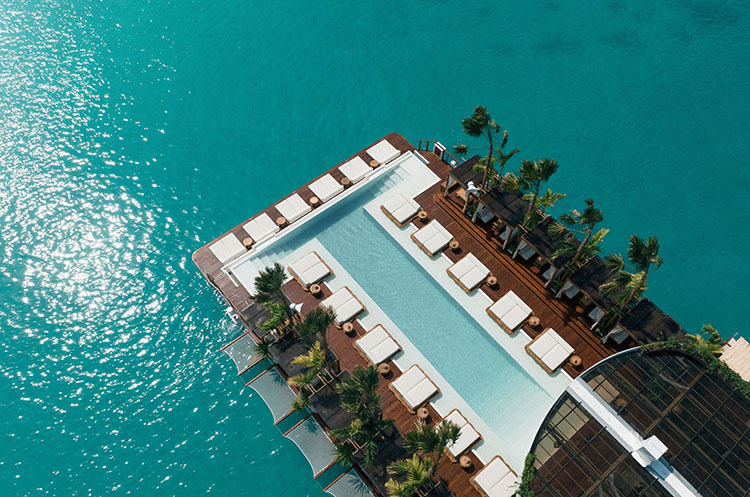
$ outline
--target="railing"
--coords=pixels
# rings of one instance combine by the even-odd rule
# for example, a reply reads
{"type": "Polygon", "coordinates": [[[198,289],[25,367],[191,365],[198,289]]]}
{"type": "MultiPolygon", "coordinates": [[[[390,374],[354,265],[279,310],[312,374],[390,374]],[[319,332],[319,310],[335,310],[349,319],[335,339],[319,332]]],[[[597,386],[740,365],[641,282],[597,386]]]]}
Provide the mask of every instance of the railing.
{"type": "Polygon", "coordinates": [[[434,153],[446,163],[454,167],[462,162],[466,159],[457,159],[450,153],[444,145],[434,140],[419,140],[418,145],[418,151],[430,151],[434,153]],[[436,146],[437,144],[438,150],[436,151],[436,146]],[[448,156],[451,160],[447,160],[448,156]]]}

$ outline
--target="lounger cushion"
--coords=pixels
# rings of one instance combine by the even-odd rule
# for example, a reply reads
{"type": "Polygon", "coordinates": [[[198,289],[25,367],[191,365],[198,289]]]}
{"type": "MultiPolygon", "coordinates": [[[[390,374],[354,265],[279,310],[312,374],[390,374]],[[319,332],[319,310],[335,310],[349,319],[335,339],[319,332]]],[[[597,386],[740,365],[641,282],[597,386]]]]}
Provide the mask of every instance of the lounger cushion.
{"type": "Polygon", "coordinates": [[[275,206],[279,213],[286,218],[287,222],[291,223],[295,221],[312,210],[310,205],[305,202],[299,195],[295,193],[291,196],[280,202],[275,206]]]}
{"type": "Polygon", "coordinates": [[[419,212],[420,208],[419,204],[415,200],[407,198],[400,194],[396,194],[396,195],[384,203],[383,207],[399,224],[403,224],[414,216],[419,212]]]}
{"type": "Polygon", "coordinates": [[[560,367],[567,358],[572,354],[574,349],[557,334],[555,330],[550,328],[537,338],[529,347],[529,351],[533,353],[540,361],[553,371],[560,367]]]}
{"type": "Polygon", "coordinates": [[[263,213],[249,221],[249,222],[243,225],[244,230],[245,230],[255,243],[259,243],[276,233],[280,230],[279,226],[265,213],[263,213]]]}
{"type": "Polygon", "coordinates": [[[329,174],[326,174],[309,185],[310,190],[319,198],[321,202],[326,202],[344,190],[344,187],[329,174]]]}
{"type": "Polygon", "coordinates": [[[218,258],[221,263],[225,263],[246,251],[245,247],[237,238],[234,234],[231,233],[212,244],[209,248],[214,255],[218,258]]]}
{"type": "Polygon", "coordinates": [[[438,221],[434,220],[413,234],[414,238],[425,247],[428,252],[433,255],[441,251],[450,243],[452,236],[438,221]]]}
{"type": "Polygon", "coordinates": [[[567,297],[571,299],[576,296],[579,292],[579,289],[575,286],[569,281],[568,280],[563,287],[563,292],[567,297]]]}
{"type": "Polygon", "coordinates": [[[399,351],[400,347],[381,325],[376,326],[361,338],[355,341],[356,345],[371,362],[376,365],[387,360],[399,351]]]}
{"type": "Polygon", "coordinates": [[[508,466],[499,458],[495,458],[476,475],[474,481],[483,491],[489,497],[510,497],[516,494],[515,483],[517,479],[508,466]]]}
{"type": "Polygon", "coordinates": [[[481,438],[480,434],[472,427],[461,413],[457,410],[454,410],[444,419],[455,424],[460,428],[460,435],[455,444],[450,444],[447,448],[448,452],[455,458],[459,457],[462,454],[477,441],[481,438]]]}
{"type": "Polygon", "coordinates": [[[352,183],[356,183],[363,179],[372,169],[365,163],[363,159],[358,156],[339,166],[340,172],[346,176],[352,183]]]}
{"type": "Polygon", "coordinates": [[[597,321],[601,319],[604,315],[605,314],[603,310],[597,306],[592,311],[588,313],[588,315],[593,321],[597,321]]]}
{"type": "Polygon", "coordinates": [[[380,164],[384,164],[389,162],[400,155],[400,151],[394,147],[386,140],[382,140],[372,147],[367,149],[367,153],[380,164]]]}
{"type": "Polygon", "coordinates": [[[336,314],[336,322],[340,324],[350,321],[354,317],[365,309],[347,287],[343,287],[322,301],[321,305],[325,307],[332,307],[336,314]]]}
{"type": "Polygon", "coordinates": [[[315,252],[311,252],[289,266],[290,272],[294,273],[305,287],[309,286],[320,281],[328,276],[330,272],[329,268],[315,252]]]}
{"type": "Polygon", "coordinates": [[[495,316],[510,330],[515,330],[524,320],[528,318],[532,311],[530,307],[519,297],[512,291],[508,291],[505,295],[491,306],[488,310],[495,316]]]}
{"type": "Polygon", "coordinates": [[[406,403],[413,409],[417,408],[425,402],[438,391],[436,386],[432,382],[416,365],[411,367],[392,383],[394,389],[396,389],[406,403]]]}

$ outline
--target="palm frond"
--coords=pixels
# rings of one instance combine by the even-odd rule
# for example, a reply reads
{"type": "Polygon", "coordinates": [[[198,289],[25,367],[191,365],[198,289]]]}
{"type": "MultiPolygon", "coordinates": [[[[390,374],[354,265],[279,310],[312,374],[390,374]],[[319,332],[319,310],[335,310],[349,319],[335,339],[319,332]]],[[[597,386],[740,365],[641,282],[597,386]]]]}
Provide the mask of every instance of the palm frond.
{"type": "Polygon", "coordinates": [[[619,254],[608,254],[604,259],[605,267],[611,272],[615,272],[622,271],[625,266],[624,258],[619,254]]]}
{"type": "Polygon", "coordinates": [[[457,144],[452,147],[454,152],[458,154],[463,156],[467,154],[468,152],[468,146],[465,144],[457,144]]]}

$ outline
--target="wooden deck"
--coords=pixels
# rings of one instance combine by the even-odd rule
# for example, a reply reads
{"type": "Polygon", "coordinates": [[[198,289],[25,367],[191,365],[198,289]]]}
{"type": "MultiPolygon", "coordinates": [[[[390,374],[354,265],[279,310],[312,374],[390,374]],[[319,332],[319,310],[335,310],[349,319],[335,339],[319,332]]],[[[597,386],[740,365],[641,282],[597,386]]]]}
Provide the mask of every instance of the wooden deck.
{"type": "MultiPolygon", "coordinates": [[[[440,177],[441,181],[415,198],[432,219],[438,219],[460,243],[460,250],[455,253],[449,250],[445,252],[451,260],[457,260],[470,252],[480,259],[498,279],[497,288],[488,288],[486,284],[479,288],[495,301],[511,289],[530,306],[541,322],[538,327],[533,328],[527,324],[518,333],[524,333],[533,338],[547,328],[554,328],[575,350],[583,363],[576,369],[568,363],[563,368],[573,377],[608,356],[633,344],[626,343],[616,347],[603,344],[589,329],[591,323],[581,305],[557,298],[545,288],[540,276],[541,269],[534,264],[512,259],[511,254],[504,251],[495,227],[472,223],[462,212],[462,203],[456,199],[451,190],[446,198],[441,189],[451,169],[430,151],[419,153],[428,160],[430,169],[440,177]]],[[[215,240],[196,250],[193,260],[201,272],[234,309],[251,332],[260,315],[249,294],[243,287],[237,286],[221,270],[222,265],[208,248],[215,240]]],[[[478,492],[469,484],[469,479],[482,467],[482,463],[470,452],[474,465],[466,471],[444,457],[436,474],[457,497],[478,496],[478,492]]],[[[389,383],[401,373],[391,361],[391,373],[381,382],[380,390],[384,415],[395,420],[398,431],[403,435],[413,426],[416,416],[410,414],[388,387],[389,383]]],[[[353,341],[366,331],[355,320],[355,333],[350,337],[339,329],[331,328],[329,335],[329,346],[339,358],[341,369],[351,370],[358,365],[365,366],[366,362],[353,346],[353,341]]],[[[332,292],[323,284],[323,294],[317,298],[308,293],[295,281],[291,280],[283,288],[291,302],[303,302],[303,313],[310,310],[332,292]]],[[[386,136],[389,142],[402,152],[415,151],[415,147],[398,134],[393,133],[386,136]]],[[[313,196],[308,187],[314,179],[290,194],[297,193],[306,200],[313,196]]],[[[241,241],[246,235],[242,226],[247,220],[217,238],[233,232],[241,241]]],[[[323,174],[329,173],[339,181],[343,176],[338,170],[339,164],[323,174]]],[[[280,214],[271,206],[262,211],[274,219],[280,214]]],[[[437,413],[430,407],[432,423],[439,421],[437,413]]],[[[356,154],[369,163],[371,158],[363,151],[356,154]]],[[[421,221],[415,220],[416,225],[421,226],[421,221]]]]}

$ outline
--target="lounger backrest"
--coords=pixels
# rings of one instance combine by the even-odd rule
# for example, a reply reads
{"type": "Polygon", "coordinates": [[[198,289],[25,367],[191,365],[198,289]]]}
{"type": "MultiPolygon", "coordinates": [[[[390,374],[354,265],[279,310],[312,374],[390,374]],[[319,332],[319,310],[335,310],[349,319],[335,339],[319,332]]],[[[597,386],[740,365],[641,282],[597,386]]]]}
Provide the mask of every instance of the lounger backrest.
{"type": "Polygon", "coordinates": [[[494,497],[506,496],[509,497],[515,494],[515,489],[513,485],[516,478],[508,466],[499,458],[495,458],[478,473],[474,479],[475,483],[489,496],[494,497]]]}

